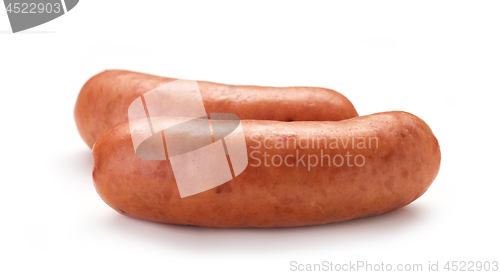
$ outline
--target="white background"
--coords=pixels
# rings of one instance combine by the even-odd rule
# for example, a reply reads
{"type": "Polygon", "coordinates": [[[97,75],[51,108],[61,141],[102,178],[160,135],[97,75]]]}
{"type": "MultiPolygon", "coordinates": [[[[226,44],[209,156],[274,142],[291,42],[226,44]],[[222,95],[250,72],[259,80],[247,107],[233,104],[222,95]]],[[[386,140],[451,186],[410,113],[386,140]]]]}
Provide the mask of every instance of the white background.
{"type": "Polygon", "coordinates": [[[273,274],[290,273],[290,262],[306,263],[365,261],[372,263],[422,263],[425,271],[429,262],[440,261],[440,269],[448,261],[500,261],[499,214],[499,136],[498,95],[500,91],[500,2],[496,1],[314,1],[292,2],[250,1],[246,3],[227,2],[83,0],[69,13],[53,21],[18,34],[11,34],[6,12],[0,8],[1,174],[0,274],[273,274]],[[419,116],[431,126],[441,145],[442,159],[440,173],[427,193],[407,207],[384,215],[328,225],[279,229],[217,229],[159,224],[128,218],[117,213],[105,204],[94,190],[91,174],[91,153],[78,134],[73,117],[73,108],[80,88],[92,75],[111,68],[126,69],[171,77],[227,83],[278,86],[319,86],[338,90],[352,101],[361,115],[393,110],[404,110],[419,116]]]}

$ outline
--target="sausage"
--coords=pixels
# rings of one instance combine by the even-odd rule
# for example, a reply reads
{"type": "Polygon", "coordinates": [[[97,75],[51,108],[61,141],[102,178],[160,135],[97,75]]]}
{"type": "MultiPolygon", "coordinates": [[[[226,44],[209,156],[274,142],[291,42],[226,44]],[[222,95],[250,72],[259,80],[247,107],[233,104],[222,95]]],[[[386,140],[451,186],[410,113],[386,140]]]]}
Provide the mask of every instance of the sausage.
{"type": "MultiPolygon", "coordinates": [[[[351,118],[358,115],[352,103],[345,97],[339,93],[330,89],[307,87],[279,87],[237,86],[198,81],[201,96],[207,113],[229,113],[237,115],[242,119],[273,120],[284,121],[336,121],[351,118]]],[[[87,81],[80,92],[74,110],[74,115],[77,127],[80,134],[89,147],[105,132],[120,123],[127,121],[127,109],[132,102],[143,94],[161,85],[174,81],[176,79],[120,70],[109,70],[98,74],[87,81]]]]}
{"type": "MultiPolygon", "coordinates": [[[[420,197],[429,187],[438,173],[441,157],[438,141],[426,123],[410,113],[395,111],[356,117],[340,121],[285,122],[260,120],[241,120],[246,145],[248,165],[243,172],[221,185],[193,195],[181,198],[169,158],[165,160],[147,160],[138,157],[134,151],[130,128],[137,129],[132,122],[119,124],[100,137],[93,147],[93,175],[94,185],[101,198],[117,212],[130,217],[164,223],[228,228],[249,227],[285,227],[321,224],[342,221],[384,213],[405,206],[420,197]]],[[[174,134],[182,138],[190,134],[187,128],[179,127],[174,134]]],[[[174,122],[178,118],[156,118],[167,124],[174,122]]]]}

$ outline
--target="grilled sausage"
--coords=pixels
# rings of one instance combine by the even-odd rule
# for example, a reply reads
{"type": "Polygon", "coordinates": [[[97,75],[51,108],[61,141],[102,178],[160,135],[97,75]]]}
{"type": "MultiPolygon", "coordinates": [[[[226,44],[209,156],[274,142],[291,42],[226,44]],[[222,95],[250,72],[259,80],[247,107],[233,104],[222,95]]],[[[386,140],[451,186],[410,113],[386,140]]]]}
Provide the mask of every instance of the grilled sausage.
{"type": "MultiPolygon", "coordinates": [[[[329,89],[306,87],[282,87],[237,86],[198,81],[201,96],[207,113],[229,113],[237,115],[242,119],[271,120],[284,121],[336,121],[351,118],[358,115],[355,109],[349,100],[338,92],[329,89]]],[[[127,110],[133,101],[145,93],[157,87],[175,80],[174,79],[121,70],[109,70],[92,77],[83,87],[78,97],[74,111],[75,121],[80,134],[89,147],[105,132],[120,123],[127,121],[127,110]]]]}
{"type": "MultiPolygon", "coordinates": [[[[244,171],[226,183],[200,193],[181,198],[169,159],[163,160],[144,160],[135,155],[128,123],[119,124],[100,137],[93,147],[93,176],[95,188],[103,200],[116,211],[126,216],[158,222],[213,227],[288,227],[330,223],[379,214],[403,207],[421,196],[429,187],[437,175],[441,157],[438,141],[427,124],[416,116],[405,112],[395,111],[362,116],[340,121],[326,121],[288,122],[257,120],[241,120],[249,163],[244,171]]],[[[188,137],[191,133],[181,127],[176,130],[179,136],[188,137]]],[[[157,118],[168,124],[177,118],[157,118]]]]}

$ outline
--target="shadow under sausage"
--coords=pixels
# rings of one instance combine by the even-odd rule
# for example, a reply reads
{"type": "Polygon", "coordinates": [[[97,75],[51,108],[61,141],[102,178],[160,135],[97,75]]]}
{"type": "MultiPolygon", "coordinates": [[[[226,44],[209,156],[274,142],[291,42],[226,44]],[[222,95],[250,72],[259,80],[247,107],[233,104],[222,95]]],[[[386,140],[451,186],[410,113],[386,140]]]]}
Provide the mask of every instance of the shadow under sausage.
{"type": "Polygon", "coordinates": [[[374,239],[381,239],[392,238],[399,234],[407,234],[423,218],[419,211],[411,211],[419,206],[410,205],[403,208],[380,215],[341,222],[320,225],[285,228],[242,228],[238,229],[216,228],[209,228],[193,226],[163,224],[130,218],[117,213],[105,221],[105,225],[128,238],[135,238],[145,242],[149,242],[187,252],[233,253],[238,252],[252,253],[271,252],[289,252],[295,250],[314,249],[320,247],[332,247],[339,248],[367,242],[374,239]]]}

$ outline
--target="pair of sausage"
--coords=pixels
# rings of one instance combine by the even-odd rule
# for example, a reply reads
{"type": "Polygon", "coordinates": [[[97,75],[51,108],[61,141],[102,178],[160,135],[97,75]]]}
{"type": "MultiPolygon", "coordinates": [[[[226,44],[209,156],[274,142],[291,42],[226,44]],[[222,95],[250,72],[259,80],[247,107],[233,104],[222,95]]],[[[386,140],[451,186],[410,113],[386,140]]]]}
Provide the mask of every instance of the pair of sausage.
{"type": "MultiPolygon", "coordinates": [[[[139,157],[132,138],[139,134],[149,135],[150,128],[141,126],[139,121],[127,121],[127,110],[132,102],[148,91],[175,80],[125,71],[106,71],[88,81],[80,93],[75,110],[75,117],[79,131],[89,146],[93,145],[93,178],[97,192],[106,203],[118,212],[130,217],[174,224],[185,224],[212,227],[282,227],[321,224],[380,214],[405,206],[421,196],[429,187],[437,175],[440,164],[440,151],[438,142],[427,124],[412,114],[398,111],[359,116],[350,102],[342,95],[332,90],[305,87],[275,88],[248,86],[233,86],[204,82],[198,82],[206,113],[231,113],[241,118],[240,124],[246,153],[246,168],[236,176],[232,168],[230,181],[183,198],[175,170],[179,167],[173,160],[173,151],[168,145],[168,135],[188,140],[198,135],[198,128],[177,127],[170,131],[160,131],[156,134],[163,143],[158,143],[165,151],[165,159],[153,160],[139,157]]],[[[152,118],[156,125],[177,125],[187,120],[177,117],[152,118]]],[[[205,118],[214,125],[214,118],[205,118]]],[[[228,164],[232,157],[228,153],[228,164]]]]}

